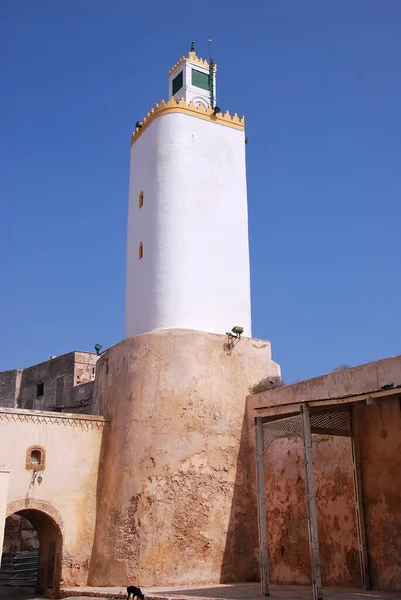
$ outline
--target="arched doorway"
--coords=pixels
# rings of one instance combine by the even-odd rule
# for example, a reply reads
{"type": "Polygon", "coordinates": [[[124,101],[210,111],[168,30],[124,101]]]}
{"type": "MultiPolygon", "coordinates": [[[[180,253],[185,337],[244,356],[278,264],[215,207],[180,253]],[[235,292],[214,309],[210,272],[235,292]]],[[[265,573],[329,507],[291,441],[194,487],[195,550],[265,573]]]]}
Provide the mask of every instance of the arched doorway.
{"type": "MultiPolygon", "coordinates": [[[[51,506],[44,502],[27,501],[23,501],[23,508],[19,502],[14,502],[8,507],[7,516],[16,516],[21,517],[30,523],[37,532],[39,543],[39,552],[35,592],[38,594],[49,595],[53,595],[59,591],[61,578],[62,550],[62,534],[61,523],[57,520],[58,513],[51,506]],[[39,508],[31,504],[45,505],[39,508]]],[[[5,538],[4,547],[11,541],[5,538]]]]}

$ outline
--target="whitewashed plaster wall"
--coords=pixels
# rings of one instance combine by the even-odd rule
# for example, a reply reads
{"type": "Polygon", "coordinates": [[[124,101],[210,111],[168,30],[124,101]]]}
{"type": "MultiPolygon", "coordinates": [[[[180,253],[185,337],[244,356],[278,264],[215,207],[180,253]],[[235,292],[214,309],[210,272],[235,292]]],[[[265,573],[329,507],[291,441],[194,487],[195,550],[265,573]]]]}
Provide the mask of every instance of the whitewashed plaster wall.
{"type": "Polygon", "coordinates": [[[251,337],[250,279],[244,131],[185,114],[170,112],[155,118],[133,145],[131,152],[127,248],[126,319],[126,337],[159,329],[182,328],[222,334],[236,324],[245,327],[244,335],[251,337]],[[138,260],[138,245],[142,241],[144,245],[144,257],[138,260]],[[144,191],[144,206],[138,209],[138,196],[144,191]]]}

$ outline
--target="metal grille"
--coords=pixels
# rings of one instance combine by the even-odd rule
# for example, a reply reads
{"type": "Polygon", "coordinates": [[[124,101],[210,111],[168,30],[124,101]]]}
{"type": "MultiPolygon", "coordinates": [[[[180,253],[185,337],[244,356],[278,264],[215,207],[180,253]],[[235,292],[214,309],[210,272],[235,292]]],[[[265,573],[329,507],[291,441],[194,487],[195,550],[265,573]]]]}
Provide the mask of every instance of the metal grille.
{"type": "Polygon", "coordinates": [[[317,429],[321,431],[327,429],[333,432],[338,430],[338,433],[351,434],[351,418],[349,410],[340,410],[342,411],[326,412],[315,414],[311,414],[310,418],[312,433],[317,429]]]}
{"type": "Polygon", "coordinates": [[[269,422],[263,424],[263,440],[264,452],[266,451],[272,442],[276,439],[288,437],[298,437],[302,438],[302,424],[300,415],[295,415],[297,416],[288,417],[269,422]]]}

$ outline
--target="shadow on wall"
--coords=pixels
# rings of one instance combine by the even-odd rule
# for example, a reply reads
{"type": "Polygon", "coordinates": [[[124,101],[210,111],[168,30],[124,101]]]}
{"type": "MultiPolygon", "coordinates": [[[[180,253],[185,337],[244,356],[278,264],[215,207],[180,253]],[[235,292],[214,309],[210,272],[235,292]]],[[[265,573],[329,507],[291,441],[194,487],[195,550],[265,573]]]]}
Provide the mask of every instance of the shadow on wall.
{"type": "Polygon", "coordinates": [[[40,510],[32,509],[25,509],[17,511],[8,517],[16,515],[29,522],[36,531],[39,541],[39,561],[37,574],[36,593],[42,594],[47,593],[57,594],[60,588],[62,561],[62,533],[57,523],[47,514],[40,510]]]}
{"type": "Polygon", "coordinates": [[[259,580],[258,564],[254,552],[254,541],[257,534],[257,509],[252,495],[250,470],[252,466],[250,460],[250,452],[246,414],[245,412],[243,420],[241,431],[239,452],[237,462],[231,511],[229,519],[220,577],[220,583],[255,581],[259,580]]]}
{"type": "MultiPolygon", "coordinates": [[[[102,571],[102,561],[109,561],[113,558],[111,552],[110,545],[107,538],[109,533],[106,529],[105,522],[99,517],[107,511],[105,507],[105,496],[103,492],[105,485],[106,478],[110,476],[107,467],[107,457],[110,451],[110,446],[112,438],[111,432],[114,425],[112,421],[104,430],[99,455],[99,464],[96,497],[96,513],[97,517],[91,557],[89,567],[88,582],[88,586],[99,585],[99,578],[102,571]],[[102,557],[99,559],[98,547],[102,548],[102,557]]],[[[118,473],[114,473],[118,480],[110,482],[110,485],[120,485],[121,481],[118,473]]],[[[114,519],[114,525],[117,525],[117,515],[113,513],[114,519]]],[[[106,370],[102,370],[102,377],[107,376],[106,370]]],[[[124,580],[124,576],[122,576],[122,581],[124,580]]]]}
{"type": "MultiPolygon", "coordinates": [[[[265,453],[265,482],[269,555],[269,574],[272,583],[310,585],[310,563],[306,505],[305,472],[302,441],[297,437],[274,440],[265,453]]],[[[349,438],[313,435],[313,452],[316,496],[322,575],[324,585],[360,587],[360,578],[354,505],[351,445],[349,438]]],[[[254,452],[250,449],[246,419],[243,420],[232,503],[220,579],[221,583],[259,581],[259,556],[256,496],[252,486],[256,469],[254,452]]]]}
{"type": "Polygon", "coordinates": [[[29,521],[17,514],[13,514],[6,519],[4,535],[4,539],[3,552],[9,553],[16,552],[31,552],[39,549],[39,538],[36,530],[29,521]]]}

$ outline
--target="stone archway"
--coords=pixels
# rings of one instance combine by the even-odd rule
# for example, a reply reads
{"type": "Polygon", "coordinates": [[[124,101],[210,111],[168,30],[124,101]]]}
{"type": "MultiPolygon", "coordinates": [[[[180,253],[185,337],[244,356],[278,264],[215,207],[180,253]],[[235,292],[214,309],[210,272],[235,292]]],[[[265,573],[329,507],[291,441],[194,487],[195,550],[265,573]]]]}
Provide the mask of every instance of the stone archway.
{"type": "Polygon", "coordinates": [[[58,592],[60,588],[62,561],[63,523],[59,511],[46,501],[27,499],[13,501],[7,506],[6,517],[15,514],[25,518],[31,523],[38,533],[39,541],[39,562],[36,589],[36,593],[45,594],[49,593],[53,595],[58,592]]]}

